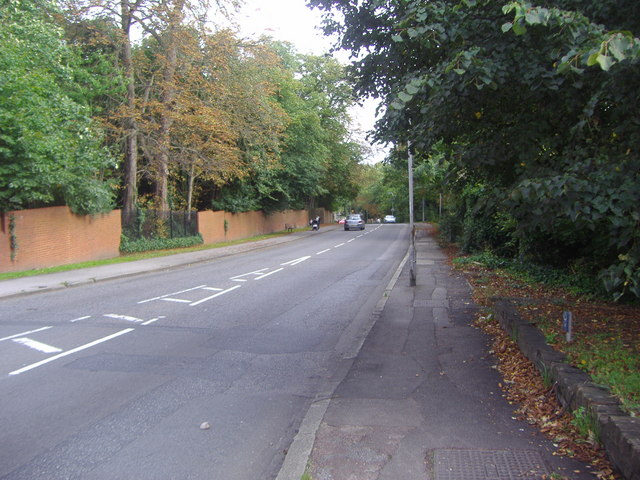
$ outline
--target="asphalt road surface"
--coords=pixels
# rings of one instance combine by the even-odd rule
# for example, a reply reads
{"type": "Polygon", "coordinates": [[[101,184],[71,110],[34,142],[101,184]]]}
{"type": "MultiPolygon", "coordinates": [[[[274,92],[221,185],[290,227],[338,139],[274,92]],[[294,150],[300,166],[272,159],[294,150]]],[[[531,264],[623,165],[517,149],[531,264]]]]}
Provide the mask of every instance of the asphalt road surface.
{"type": "Polygon", "coordinates": [[[408,228],[404,225],[368,225],[366,231],[323,230],[298,241],[196,265],[46,293],[0,300],[0,479],[204,479],[251,480],[275,478],[300,424],[311,404],[345,374],[371,324],[372,312],[408,247],[408,228]]]}

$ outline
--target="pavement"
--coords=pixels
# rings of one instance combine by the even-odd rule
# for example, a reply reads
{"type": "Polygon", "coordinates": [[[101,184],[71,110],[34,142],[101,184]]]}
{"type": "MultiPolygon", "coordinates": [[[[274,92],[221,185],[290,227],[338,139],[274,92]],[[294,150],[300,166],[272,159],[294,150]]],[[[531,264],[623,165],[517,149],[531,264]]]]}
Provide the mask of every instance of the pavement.
{"type": "MultiPolygon", "coordinates": [[[[0,281],[0,298],[52,290],[63,289],[69,287],[139,274],[147,272],[167,270],[215,260],[223,257],[242,253],[253,250],[270,247],[298,240],[316,232],[306,230],[266,239],[191,252],[121,263],[112,264],[48,274],[37,275],[15,279],[5,280],[0,281]]],[[[321,230],[326,231],[337,228],[329,225],[321,230]]]]}
{"type": "MultiPolygon", "coordinates": [[[[447,266],[445,257],[430,233],[428,225],[417,225],[415,286],[411,286],[408,255],[397,270],[372,316],[371,327],[358,354],[348,364],[329,392],[323,392],[311,405],[287,454],[277,480],[300,480],[304,473],[313,480],[484,480],[562,478],[581,480],[594,478],[585,464],[555,455],[552,442],[539,434],[527,424],[515,419],[514,408],[503,396],[499,384],[501,379],[489,350],[487,336],[469,324],[478,310],[471,300],[471,287],[447,266]]],[[[312,232],[297,232],[285,236],[197,252],[11,280],[0,281],[0,297],[21,295],[151,271],[169,269],[297,240],[312,232]]]]}
{"type": "Polygon", "coordinates": [[[595,478],[586,464],[556,456],[554,444],[526,424],[515,419],[514,407],[504,398],[499,385],[501,379],[489,350],[488,339],[483,332],[469,325],[478,310],[471,300],[471,286],[447,266],[445,256],[430,233],[428,225],[418,225],[416,244],[415,286],[411,286],[410,262],[403,263],[388,287],[371,329],[348,371],[328,397],[319,399],[312,405],[288,454],[277,480],[299,480],[304,472],[312,480],[490,480],[558,478],[583,480],[595,478]]]}

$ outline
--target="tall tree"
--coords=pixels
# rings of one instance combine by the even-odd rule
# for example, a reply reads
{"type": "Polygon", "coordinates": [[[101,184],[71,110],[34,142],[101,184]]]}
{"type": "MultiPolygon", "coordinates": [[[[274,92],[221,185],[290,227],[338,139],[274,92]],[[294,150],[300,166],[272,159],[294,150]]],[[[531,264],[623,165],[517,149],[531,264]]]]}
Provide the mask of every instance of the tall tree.
{"type": "Polygon", "coordinates": [[[520,253],[545,261],[590,262],[601,271],[606,287],[621,294],[627,291],[640,296],[640,226],[637,141],[640,41],[631,33],[640,31],[638,16],[619,14],[621,4],[633,11],[635,2],[557,0],[545,2],[545,9],[521,0],[504,5],[490,0],[429,1],[365,0],[356,4],[334,0],[310,0],[312,4],[329,12],[332,7],[338,15],[327,14],[327,30],[340,34],[340,45],[355,52],[351,71],[358,93],[382,97],[387,110],[376,131],[379,139],[403,143],[409,140],[421,158],[428,159],[431,148],[439,142],[446,144],[450,165],[471,189],[481,185],[472,214],[480,221],[491,222],[499,215],[511,216],[520,253]]]}
{"type": "Polygon", "coordinates": [[[123,75],[126,82],[126,98],[115,116],[122,129],[124,183],[123,188],[122,202],[123,216],[130,219],[136,209],[138,181],[138,139],[137,116],[136,111],[138,107],[135,74],[132,53],[132,30],[142,18],[147,18],[148,14],[146,9],[151,0],[59,0],[71,22],[77,23],[97,17],[108,19],[114,23],[119,31],[119,36],[114,40],[119,53],[123,75]]]}
{"type": "Polygon", "coordinates": [[[112,190],[107,182],[109,169],[114,166],[114,158],[103,145],[104,134],[93,120],[88,100],[77,93],[83,89],[74,79],[85,74],[75,53],[64,41],[62,29],[51,20],[57,9],[51,2],[44,0],[29,2],[9,0],[0,5],[0,144],[0,211],[65,202],[75,213],[95,213],[109,210],[112,206],[112,190]]]}
{"type": "Polygon", "coordinates": [[[134,27],[141,31],[143,37],[153,37],[163,49],[162,73],[157,81],[162,89],[162,94],[158,101],[162,108],[156,105],[155,110],[160,117],[160,126],[152,159],[157,203],[162,210],[168,207],[169,144],[170,130],[173,122],[171,113],[176,93],[174,79],[181,39],[187,23],[204,25],[209,9],[216,7],[216,11],[225,15],[238,6],[238,0],[60,0],[66,7],[69,15],[77,19],[97,17],[111,18],[121,31],[119,42],[123,73],[127,81],[127,91],[126,102],[120,110],[119,115],[123,130],[124,151],[124,180],[123,209],[125,216],[133,211],[136,204],[138,183],[139,123],[141,109],[149,109],[143,104],[144,92],[148,92],[148,86],[136,85],[136,74],[132,51],[133,43],[132,36],[134,27]]]}

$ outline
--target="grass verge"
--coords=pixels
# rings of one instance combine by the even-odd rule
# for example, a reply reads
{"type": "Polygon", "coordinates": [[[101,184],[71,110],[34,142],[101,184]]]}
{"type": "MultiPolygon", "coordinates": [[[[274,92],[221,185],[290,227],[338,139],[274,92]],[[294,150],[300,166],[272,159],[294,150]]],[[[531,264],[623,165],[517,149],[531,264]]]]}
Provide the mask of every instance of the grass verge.
{"type": "Polygon", "coordinates": [[[158,250],[144,252],[116,257],[111,259],[91,261],[70,264],[47,268],[13,272],[0,273],[0,281],[4,280],[20,278],[45,274],[55,273],[104,265],[108,265],[166,256],[182,253],[213,249],[229,246],[253,242],[286,235],[291,233],[285,231],[251,237],[245,239],[206,245],[198,245],[193,247],[158,250]]]}
{"type": "Polygon", "coordinates": [[[520,314],[524,319],[538,326],[551,346],[566,354],[573,365],[590,374],[595,383],[607,386],[620,401],[623,407],[631,416],[640,416],[640,307],[610,302],[594,295],[592,289],[585,287],[590,280],[559,272],[550,273],[538,267],[524,266],[514,266],[513,262],[485,254],[462,257],[456,252],[452,261],[455,268],[464,273],[474,288],[475,300],[482,305],[489,305],[492,297],[504,297],[513,299],[520,314]],[[571,311],[574,319],[572,341],[567,341],[562,320],[564,311],[571,311]],[[544,272],[534,276],[524,272],[544,272]]]}

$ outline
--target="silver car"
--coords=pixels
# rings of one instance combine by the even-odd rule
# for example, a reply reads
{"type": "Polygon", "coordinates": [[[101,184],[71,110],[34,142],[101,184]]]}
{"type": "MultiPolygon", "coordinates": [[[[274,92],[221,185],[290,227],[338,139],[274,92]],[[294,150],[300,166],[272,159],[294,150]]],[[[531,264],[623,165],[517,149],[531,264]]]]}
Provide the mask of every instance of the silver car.
{"type": "Polygon", "coordinates": [[[365,230],[365,222],[360,214],[350,214],[346,219],[344,225],[344,230],[346,231],[352,229],[356,229],[365,230]]]}

